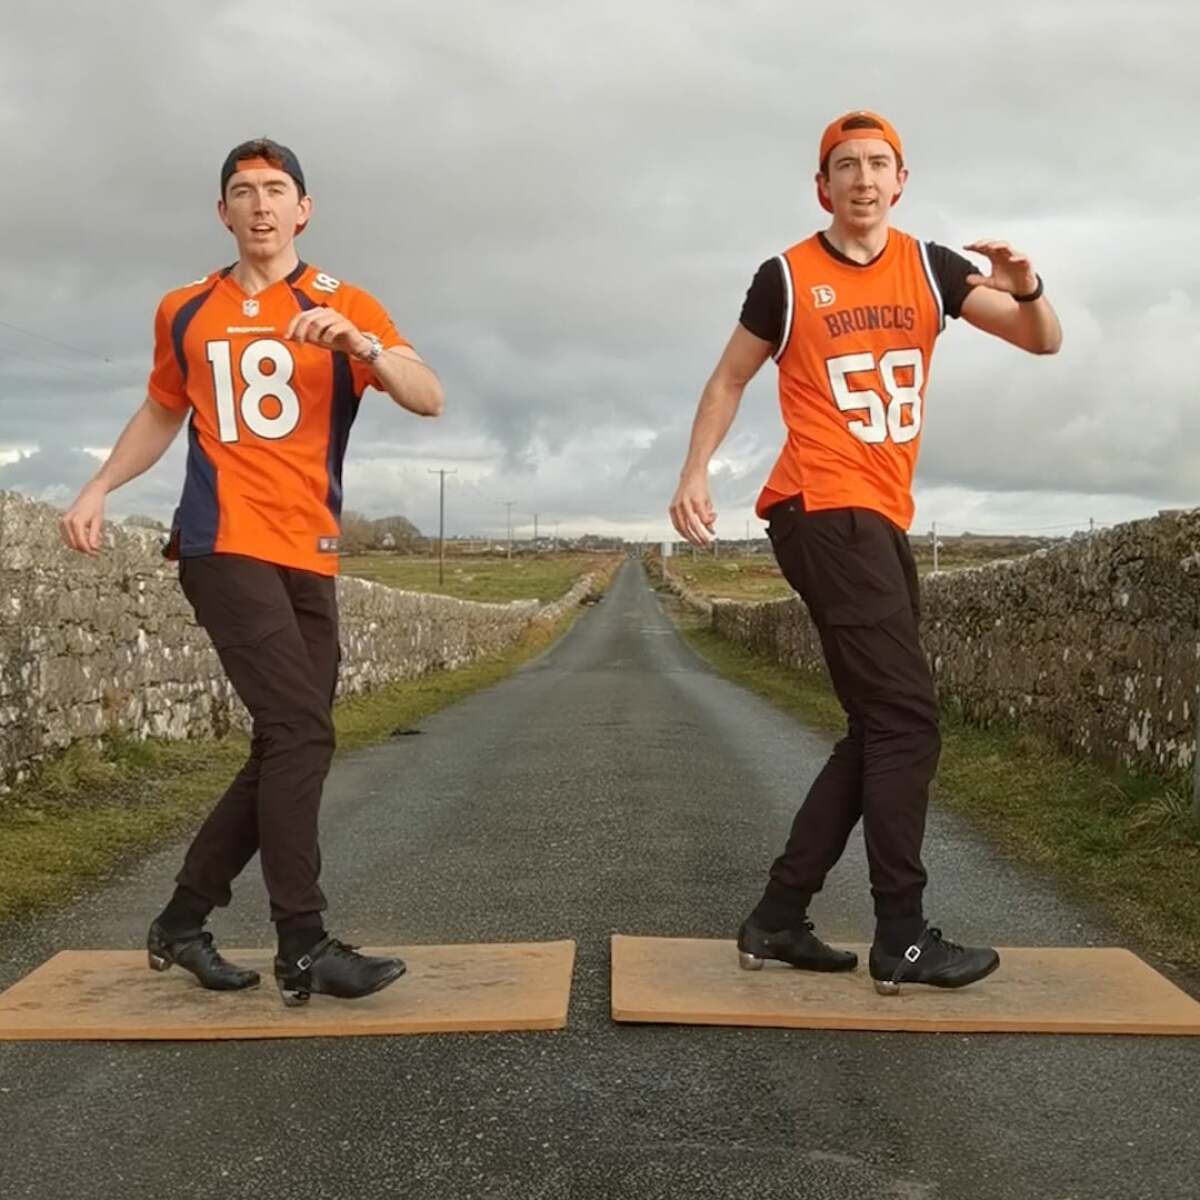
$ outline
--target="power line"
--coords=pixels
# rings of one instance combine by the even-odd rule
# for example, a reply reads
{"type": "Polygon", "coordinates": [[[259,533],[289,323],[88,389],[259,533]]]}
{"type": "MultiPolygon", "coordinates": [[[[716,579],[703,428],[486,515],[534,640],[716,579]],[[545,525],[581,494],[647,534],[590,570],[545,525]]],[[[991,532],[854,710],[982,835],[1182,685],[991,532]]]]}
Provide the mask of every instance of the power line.
{"type": "Polygon", "coordinates": [[[36,340],[92,358],[112,366],[112,359],[99,354],[93,350],[55,339],[4,320],[0,320],[0,326],[36,340]]]}
{"type": "Polygon", "coordinates": [[[13,350],[6,347],[3,352],[4,360],[23,363],[35,367],[45,367],[55,370],[68,372],[86,378],[95,379],[95,373],[93,368],[35,355],[23,350],[13,350]]]}
{"type": "Polygon", "coordinates": [[[943,532],[950,530],[996,536],[1021,537],[1033,535],[1038,533],[1068,530],[1081,530],[1085,528],[1108,527],[1102,523],[1095,523],[1091,517],[1082,520],[1038,527],[1027,527],[1019,532],[1013,532],[1011,527],[994,527],[974,525],[948,525],[942,522],[937,522],[943,532]]]}

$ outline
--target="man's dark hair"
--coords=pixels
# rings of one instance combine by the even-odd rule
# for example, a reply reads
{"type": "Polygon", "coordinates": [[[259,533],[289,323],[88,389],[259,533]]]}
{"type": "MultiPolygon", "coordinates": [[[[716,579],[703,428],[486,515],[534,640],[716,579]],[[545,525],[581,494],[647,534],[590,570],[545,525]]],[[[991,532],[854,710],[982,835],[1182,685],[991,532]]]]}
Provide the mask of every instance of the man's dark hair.
{"type": "MultiPolygon", "coordinates": [[[[873,129],[885,133],[884,128],[879,122],[872,118],[864,116],[853,116],[848,118],[840,125],[840,129],[844,132],[861,129],[873,129]]],[[[830,154],[820,163],[820,171],[823,176],[828,176],[828,166],[830,154]]],[[[898,169],[903,168],[902,156],[894,150],[898,169]]]]}
{"type": "Polygon", "coordinates": [[[296,155],[287,147],[268,138],[263,137],[244,142],[235,147],[226,158],[221,170],[221,195],[224,200],[227,183],[236,170],[239,162],[250,159],[263,159],[273,167],[287,173],[296,183],[300,199],[307,194],[304,176],[296,155]]]}

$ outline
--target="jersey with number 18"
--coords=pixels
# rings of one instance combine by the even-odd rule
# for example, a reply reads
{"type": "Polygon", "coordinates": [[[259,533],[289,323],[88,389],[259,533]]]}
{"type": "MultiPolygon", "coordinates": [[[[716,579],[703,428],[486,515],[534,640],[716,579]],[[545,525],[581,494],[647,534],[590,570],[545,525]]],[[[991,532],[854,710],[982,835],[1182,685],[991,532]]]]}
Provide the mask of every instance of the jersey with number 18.
{"type": "Polygon", "coordinates": [[[848,264],[831,257],[815,235],[780,255],[785,292],[785,317],[776,359],[779,370],[779,398],[788,438],[756,505],[760,517],[774,504],[799,494],[807,510],[857,506],[877,511],[906,530],[914,517],[911,487],[923,423],[924,397],[934,342],[945,324],[942,298],[922,242],[893,229],[883,252],[869,265],[848,264]]]}
{"type": "Polygon", "coordinates": [[[174,411],[190,410],[186,480],[173,523],[169,554],[185,558],[217,553],[237,554],[331,576],[337,573],[343,458],[363,390],[374,381],[370,369],[345,355],[282,337],[297,312],[323,305],[342,313],[362,332],[377,335],[385,349],[407,345],[378,301],[366,293],[301,262],[290,275],[251,297],[243,292],[227,268],[164,296],[155,320],[155,356],[147,390],[154,401],[174,411]]]}

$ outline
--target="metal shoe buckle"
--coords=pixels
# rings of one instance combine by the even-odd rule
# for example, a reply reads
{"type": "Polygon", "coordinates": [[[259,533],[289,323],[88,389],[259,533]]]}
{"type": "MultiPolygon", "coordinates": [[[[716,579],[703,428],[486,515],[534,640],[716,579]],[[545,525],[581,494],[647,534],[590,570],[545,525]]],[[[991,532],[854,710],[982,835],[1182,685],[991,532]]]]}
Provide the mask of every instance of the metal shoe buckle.
{"type": "Polygon", "coordinates": [[[878,994],[889,996],[899,996],[901,992],[901,982],[904,977],[904,964],[913,965],[920,958],[923,952],[921,944],[912,944],[903,953],[901,962],[897,964],[890,980],[875,980],[875,989],[878,994]]]}
{"type": "Polygon", "coordinates": [[[307,971],[311,966],[313,962],[313,958],[308,954],[303,954],[296,962],[296,968],[300,971],[307,971]]]}

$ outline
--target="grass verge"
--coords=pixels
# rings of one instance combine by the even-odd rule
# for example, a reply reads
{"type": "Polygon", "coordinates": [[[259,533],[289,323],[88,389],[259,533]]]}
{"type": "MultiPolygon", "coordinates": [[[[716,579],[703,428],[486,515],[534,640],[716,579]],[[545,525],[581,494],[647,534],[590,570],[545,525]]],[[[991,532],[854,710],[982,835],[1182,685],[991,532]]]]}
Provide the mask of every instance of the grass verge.
{"type": "Polygon", "coordinates": [[[406,590],[445,595],[460,599],[483,602],[504,602],[533,599],[550,602],[565,594],[581,575],[602,568],[604,560],[595,554],[562,552],[517,556],[510,560],[503,556],[485,555],[446,558],[441,584],[437,559],[377,552],[343,557],[340,565],[343,574],[406,590]]]}
{"type": "MultiPolygon", "coordinates": [[[[188,832],[209,809],[245,759],[248,739],[238,733],[224,738],[187,741],[106,739],[99,746],[80,743],[0,798],[0,921],[70,900],[122,866],[188,832]]],[[[497,683],[561,637],[584,611],[573,607],[559,622],[534,624],[509,651],[453,671],[438,672],[340,701],[334,709],[339,754],[375,743],[474,692],[497,683]]],[[[591,568],[606,571],[598,590],[607,585],[616,564],[591,562],[591,568]]]]}
{"type": "MultiPolygon", "coordinates": [[[[690,548],[668,559],[668,574],[691,591],[709,598],[720,598],[753,602],[782,599],[794,594],[780,572],[774,556],[768,552],[752,555],[713,557],[711,553],[697,552],[690,548]]],[[[661,563],[657,560],[646,567],[653,578],[657,579],[661,573],[661,563]]]]}
{"type": "MultiPolygon", "coordinates": [[[[668,558],[668,573],[689,590],[705,597],[754,602],[782,599],[794,595],[793,591],[781,574],[773,554],[766,548],[756,554],[736,553],[715,554],[687,547],[668,558]]],[[[985,565],[1006,556],[1014,557],[1037,547],[1031,540],[1010,539],[1001,543],[951,547],[942,550],[938,565],[942,572],[985,565]]],[[[920,539],[912,542],[918,573],[922,578],[932,571],[931,551],[920,539]]],[[[646,570],[655,581],[661,577],[661,559],[656,552],[647,556],[646,570]]]]}
{"type": "MultiPolygon", "coordinates": [[[[934,801],[969,818],[1012,858],[1052,871],[1071,894],[1095,905],[1141,946],[1189,972],[1200,971],[1200,828],[1192,815],[1187,781],[1155,778],[1110,769],[1065,754],[1044,737],[1010,728],[981,729],[950,710],[943,715],[943,746],[934,801]]],[[[748,652],[709,629],[704,620],[671,601],[668,605],[693,649],[725,675],[821,730],[836,734],[845,726],[840,707],[824,677],[805,675],[748,652]]]]}

